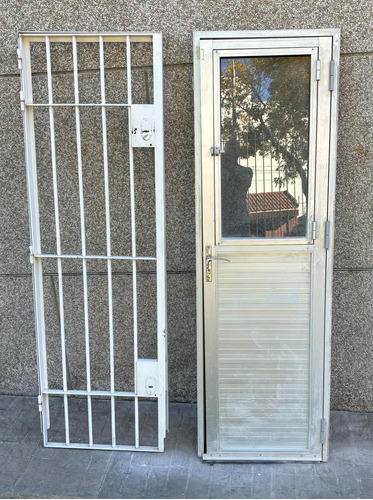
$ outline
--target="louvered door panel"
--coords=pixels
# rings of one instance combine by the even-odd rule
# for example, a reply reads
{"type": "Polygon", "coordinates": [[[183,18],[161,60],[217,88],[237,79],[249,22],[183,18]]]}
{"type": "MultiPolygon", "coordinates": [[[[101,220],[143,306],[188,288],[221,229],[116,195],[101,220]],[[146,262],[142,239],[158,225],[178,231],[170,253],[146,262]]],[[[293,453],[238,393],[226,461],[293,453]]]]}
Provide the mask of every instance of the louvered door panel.
{"type": "Polygon", "coordinates": [[[218,441],[221,452],[259,450],[263,451],[300,450],[307,449],[309,436],[310,338],[310,309],[311,253],[263,254],[258,253],[244,256],[228,256],[230,261],[216,261],[216,304],[218,375],[218,441]]]}

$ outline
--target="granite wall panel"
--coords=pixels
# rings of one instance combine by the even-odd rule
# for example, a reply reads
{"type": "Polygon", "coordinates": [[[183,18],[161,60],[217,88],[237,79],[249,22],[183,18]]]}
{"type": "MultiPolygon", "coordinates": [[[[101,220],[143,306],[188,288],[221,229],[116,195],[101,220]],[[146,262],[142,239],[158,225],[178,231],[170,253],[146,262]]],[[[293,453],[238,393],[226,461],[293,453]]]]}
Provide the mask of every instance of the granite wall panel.
{"type": "Polygon", "coordinates": [[[335,410],[350,410],[368,412],[373,410],[373,371],[372,367],[373,351],[373,271],[358,272],[348,271],[339,271],[334,273],[332,352],[331,406],[335,410]]]}
{"type": "MultiPolygon", "coordinates": [[[[333,309],[332,379],[332,408],[373,412],[372,389],[373,370],[371,301],[372,293],[372,211],[373,105],[372,84],[373,78],[372,3],[367,0],[337,4],[330,0],[318,5],[291,0],[267,1],[220,0],[148,2],[71,2],[60,9],[50,2],[32,0],[28,2],[3,2],[2,37],[0,48],[0,92],[2,96],[0,111],[0,174],[1,226],[0,270],[2,334],[0,338],[3,369],[0,376],[0,389],[2,393],[35,394],[37,390],[35,343],[30,265],[28,254],[29,240],[27,194],[21,113],[19,103],[20,83],[15,52],[18,31],[70,30],[93,31],[162,31],[164,38],[164,82],[167,243],[170,398],[174,401],[194,401],[196,397],[194,178],[192,35],[194,30],[341,28],[342,51],[340,85],[335,246],[333,309]]],[[[87,248],[90,253],[106,253],[102,149],[97,144],[102,131],[100,110],[87,109],[81,112],[86,220],[87,248]]],[[[110,167],[112,248],[114,253],[131,253],[127,123],[126,110],[108,110],[108,150],[110,167]]],[[[55,116],[58,133],[56,139],[63,251],[80,253],[81,245],[74,110],[57,110],[55,116]]],[[[72,386],[81,387],[85,384],[85,365],[81,262],[63,262],[66,309],[67,345],[72,386]]],[[[106,389],[108,381],[107,299],[106,262],[91,262],[89,283],[91,324],[93,386],[106,389]]],[[[130,270],[122,263],[115,263],[113,280],[115,294],[116,378],[121,387],[130,387],[132,310],[130,270]]],[[[55,224],[50,153],[48,110],[38,110],[35,114],[41,224],[43,251],[55,252],[56,244],[52,228],[55,224]]],[[[139,254],[154,253],[154,176],[152,152],[137,150],[135,155],[136,205],[139,254]]],[[[55,262],[47,261],[44,268],[47,274],[44,280],[49,348],[54,354],[48,361],[52,383],[61,384],[60,344],[53,286],[57,286],[55,262]]],[[[140,266],[139,294],[144,306],[141,311],[143,328],[140,345],[141,357],[154,356],[154,277],[152,263],[140,266]]],[[[79,81],[81,102],[100,102],[98,46],[86,44],[79,49],[79,81]]],[[[127,99],[124,45],[105,45],[107,100],[115,103],[127,99]]],[[[153,102],[151,56],[147,44],[132,44],[133,94],[136,102],[153,102]]],[[[69,102],[73,87],[71,44],[51,45],[55,101],[69,102]]],[[[48,96],[43,46],[32,46],[35,100],[45,102],[48,96]]]]}
{"type": "Polygon", "coordinates": [[[338,137],[337,182],[336,190],[335,245],[334,264],[335,268],[373,268],[373,260],[372,219],[373,201],[371,188],[373,184],[373,171],[372,167],[373,157],[373,54],[369,55],[342,58],[341,66],[338,137]]]}

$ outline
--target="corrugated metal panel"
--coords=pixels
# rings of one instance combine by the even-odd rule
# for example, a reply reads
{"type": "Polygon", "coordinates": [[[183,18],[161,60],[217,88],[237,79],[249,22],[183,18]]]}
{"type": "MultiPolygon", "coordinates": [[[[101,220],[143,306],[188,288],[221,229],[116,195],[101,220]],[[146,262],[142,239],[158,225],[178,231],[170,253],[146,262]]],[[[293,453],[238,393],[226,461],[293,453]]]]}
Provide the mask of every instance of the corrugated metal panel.
{"type": "Polygon", "coordinates": [[[256,254],[243,257],[229,256],[231,262],[217,261],[217,311],[219,406],[219,442],[221,451],[278,450],[299,450],[307,448],[309,435],[310,301],[310,282],[311,254],[265,255],[256,254]]]}

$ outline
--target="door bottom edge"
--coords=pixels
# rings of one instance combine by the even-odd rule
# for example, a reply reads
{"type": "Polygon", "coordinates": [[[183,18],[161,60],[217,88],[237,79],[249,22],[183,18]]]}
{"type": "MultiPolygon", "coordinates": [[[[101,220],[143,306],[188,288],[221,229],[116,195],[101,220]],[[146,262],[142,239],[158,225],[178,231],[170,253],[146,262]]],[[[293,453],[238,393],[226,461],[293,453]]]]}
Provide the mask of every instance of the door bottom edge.
{"type": "Polygon", "coordinates": [[[277,454],[279,455],[267,454],[233,453],[224,453],[210,454],[204,453],[202,456],[202,460],[206,462],[256,462],[260,463],[267,462],[322,462],[322,458],[321,454],[305,454],[299,455],[295,454],[291,455],[277,454]]]}

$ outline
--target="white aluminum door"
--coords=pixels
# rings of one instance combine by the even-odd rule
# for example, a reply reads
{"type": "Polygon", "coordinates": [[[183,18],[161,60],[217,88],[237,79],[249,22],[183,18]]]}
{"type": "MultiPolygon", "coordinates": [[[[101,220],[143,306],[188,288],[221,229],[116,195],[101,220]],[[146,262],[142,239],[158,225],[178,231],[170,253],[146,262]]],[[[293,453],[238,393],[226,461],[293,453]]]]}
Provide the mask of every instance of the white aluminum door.
{"type": "Polygon", "coordinates": [[[256,38],[254,32],[242,33],[235,37],[200,34],[198,70],[200,81],[200,143],[201,174],[202,262],[204,354],[205,459],[306,460],[322,460],[325,441],[325,425],[328,418],[327,393],[328,369],[325,365],[326,300],[327,252],[325,243],[328,215],[332,78],[328,68],[334,69],[332,36],[309,36],[263,33],[256,38]]]}
{"type": "Polygon", "coordinates": [[[167,396],[165,226],[162,41],[161,33],[24,33],[20,34],[18,56],[22,82],[21,107],[23,112],[31,231],[30,253],[33,273],[40,393],[39,397],[44,445],[51,447],[146,451],[163,451],[168,419],[167,396]],[[151,290],[150,302],[140,303],[145,290],[151,290]],[[152,355],[149,360],[142,354],[150,344],[152,355]],[[54,309],[49,277],[52,282],[55,305],[54,309]],[[147,198],[139,203],[143,192],[147,198]],[[153,313],[154,321],[146,320],[153,313]]]}

